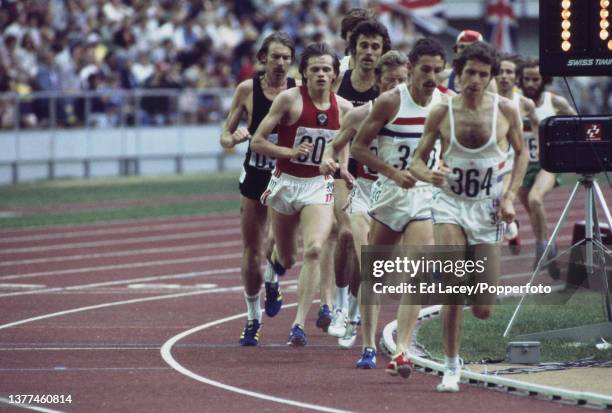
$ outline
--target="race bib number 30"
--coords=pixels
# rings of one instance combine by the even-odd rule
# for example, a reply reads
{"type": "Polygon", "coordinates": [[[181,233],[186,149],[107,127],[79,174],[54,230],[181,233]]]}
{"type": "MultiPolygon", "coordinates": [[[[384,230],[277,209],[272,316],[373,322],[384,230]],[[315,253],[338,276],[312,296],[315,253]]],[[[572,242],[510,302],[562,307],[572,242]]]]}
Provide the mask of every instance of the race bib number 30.
{"type": "MultiPolygon", "coordinates": [[[[273,170],[275,165],[275,158],[257,153],[251,150],[249,162],[249,165],[258,169],[273,170]]],[[[278,144],[278,135],[274,133],[269,135],[268,141],[274,144],[278,144]]]]}
{"type": "Polygon", "coordinates": [[[302,127],[298,127],[294,141],[293,148],[298,148],[303,143],[309,143],[313,145],[313,149],[308,155],[304,155],[297,158],[292,158],[290,162],[298,164],[313,166],[319,166],[321,162],[326,145],[336,136],[337,131],[335,130],[302,127]]]}

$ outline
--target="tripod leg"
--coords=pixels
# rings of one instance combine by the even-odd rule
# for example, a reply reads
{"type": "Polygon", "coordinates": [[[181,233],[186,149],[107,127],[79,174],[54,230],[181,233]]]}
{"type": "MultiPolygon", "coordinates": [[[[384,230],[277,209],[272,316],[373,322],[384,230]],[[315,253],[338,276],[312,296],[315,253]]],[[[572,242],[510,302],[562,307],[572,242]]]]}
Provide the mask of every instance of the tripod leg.
{"type": "MultiPolygon", "coordinates": [[[[530,285],[533,281],[540,270],[557,238],[562,225],[565,221],[568,214],[575,199],[578,188],[582,183],[581,181],[576,183],[568,201],[565,206],[549,241],[546,246],[544,252],[540,258],[536,267],[528,283],[530,285]]],[[[510,331],[517,315],[522,305],[527,294],[524,292],[503,334],[505,338],[510,331]]]]}
{"type": "Polygon", "coordinates": [[[608,226],[609,230],[612,230],[612,224],[609,211],[597,182],[593,180],[593,186],[594,190],[593,195],[593,214],[595,229],[595,238],[598,242],[598,261],[600,264],[600,273],[601,277],[603,298],[606,309],[607,320],[612,322],[612,306],[610,302],[609,285],[607,273],[605,246],[602,240],[595,202],[595,196],[596,196],[605,215],[608,222],[608,226]]]}
{"type": "Polygon", "coordinates": [[[604,212],[605,217],[607,221],[608,227],[612,232],[612,217],[609,210],[602,192],[597,182],[593,180],[593,187],[598,200],[601,207],[604,212]]]}

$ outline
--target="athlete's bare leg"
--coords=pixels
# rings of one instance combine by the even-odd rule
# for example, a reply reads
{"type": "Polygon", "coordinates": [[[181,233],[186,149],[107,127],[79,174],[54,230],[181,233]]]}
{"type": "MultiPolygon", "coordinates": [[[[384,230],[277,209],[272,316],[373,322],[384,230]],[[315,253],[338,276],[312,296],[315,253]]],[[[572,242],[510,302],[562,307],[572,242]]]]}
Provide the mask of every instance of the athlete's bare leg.
{"type": "MultiPolygon", "coordinates": [[[[402,298],[402,300],[397,312],[397,325],[396,354],[404,352],[409,348],[412,337],[418,318],[421,306],[411,303],[411,298],[409,294],[405,294],[402,298]]],[[[411,246],[422,246],[434,244],[433,227],[431,220],[423,220],[419,221],[412,221],[406,227],[402,241],[404,245],[411,246]]]]}
{"type": "Polygon", "coordinates": [[[334,206],[334,213],[338,227],[338,237],[334,255],[335,277],[335,285],[339,288],[343,288],[349,285],[349,281],[355,274],[358,270],[357,263],[358,265],[357,257],[350,220],[347,212],[343,209],[345,205],[350,192],[348,189],[344,180],[339,179],[334,181],[334,195],[335,199],[334,206]]]}
{"type": "MultiPolygon", "coordinates": [[[[444,352],[447,357],[457,357],[459,353],[461,328],[461,323],[463,314],[462,305],[443,305],[441,314],[442,322],[442,326],[443,344],[444,352]]],[[[466,246],[466,237],[461,227],[454,224],[436,224],[433,226],[435,245],[449,245],[466,246]]]]}
{"type": "Polygon", "coordinates": [[[537,175],[533,186],[529,192],[527,202],[529,206],[530,218],[536,241],[546,241],[548,238],[548,231],[546,218],[546,214],[544,206],[544,198],[546,194],[554,188],[555,180],[555,175],[544,170],[540,170],[537,175]]]}
{"type": "Polygon", "coordinates": [[[299,214],[289,215],[282,214],[271,208],[270,210],[272,230],[274,235],[274,247],[271,256],[271,260],[280,264],[286,269],[291,268],[295,262],[297,250],[297,239],[299,224],[299,214]]]}
{"type": "Polygon", "coordinates": [[[330,234],[321,254],[321,265],[320,288],[320,293],[321,305],[327,304],[331,308],[334,303],[335,284],[334,269],[334,252],[337,242],[337,226],[334,222],[333,228],[330,234]]]}
{"type": "Polygon", "coordinates": [[[253,200],[241,195],[241,229],[243,240],[243,246],[244,250],[241,265],[241,273],[242,281],[245,291],[248,296],[253,296],[259,294],[263,279],[261,267],[262,259],[266,251],[265,240],[267,217],[267,207],[261,204],[258,200],[253,200]]]}
{"type": "Polygon", "coordinates": [[[332,227],[333,221],[333,205],[307,205],[300,212],[300,218],[304,247],[304,254],[303,265],[299,275],[298,288],[298,307],[295,319],[293,325],[298,324],[305,327],[305,320],[314,296],[317,284],[320,278],[320,261],[322,248],[328,237],[332,227]]]}
{"type": "MultiPolygon", "coordinates": [[[[375,338],[379,313],[380,311],[380,304],[363,304],[363,298],[360,298],[360,308],[362,319],[363,347],[364,349],[367,347],[376,348],[375,338]]],[[[369,236],[370,235],[369,245],[397,245],[401,239],[402,233],[393,231],[383,224],[375,220],[372,220],[369,236]]],[[[362,291],[359,291],[361,295],[366,294],[362,291]]]]}

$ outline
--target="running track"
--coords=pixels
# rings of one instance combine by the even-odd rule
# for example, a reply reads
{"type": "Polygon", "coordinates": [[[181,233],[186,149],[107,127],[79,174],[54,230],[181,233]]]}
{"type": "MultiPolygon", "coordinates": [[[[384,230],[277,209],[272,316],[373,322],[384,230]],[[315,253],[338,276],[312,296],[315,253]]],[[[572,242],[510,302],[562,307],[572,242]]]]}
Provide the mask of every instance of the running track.
{"type": "MultiPolygon", "coordinates": [[[[0,411],[25,411],[9,403],[9,394],[71,395],[72,404],[33,404],[24,408],[37,411],[104,412],[173,412],[346,411],[379,412],[488,411],[506,412],[539,411],[574,412],[581,408],[464,385],[460,394],[435,394],[438,377],[417,372],[407,381],[385,375],[383,368],[387,360],[380,355],[377,370],[359,371],[353,367],[360,354],[360,340],[352,350],[339,350],[335,340],[314,328],[317,304],[312,305],[307,330],[309,345],[303,348],[287,348],[284,344],[296,309],[289,304],[275,319],[265,319],[259,348],[241,348],[236,344],[244,322],[244,304],[239,274],[241,245],[237,213],[169,219],[145,220],[21,230],[0,230],[0,411]]],[[[526,282],[531,273],[533,241],[525,211],[517,206],[524,246],[522,256],[505,256],[502,266],[505,282],[526,282]]],[[[556,190],[546,199],[551,231],[569,194],[569,188],[556,190]]],[[[583,219],[583,192],[562,233],[562,242],[570,242],[572,222],[583,219]]],[[[294,304],[297,266],[283,279],[285,303],[294,304]]],[[[394,318],[395,308],[383,308],[379,328],[394,318]]],[[[612,192],[606,187],[607,199],[612,192]]]]}

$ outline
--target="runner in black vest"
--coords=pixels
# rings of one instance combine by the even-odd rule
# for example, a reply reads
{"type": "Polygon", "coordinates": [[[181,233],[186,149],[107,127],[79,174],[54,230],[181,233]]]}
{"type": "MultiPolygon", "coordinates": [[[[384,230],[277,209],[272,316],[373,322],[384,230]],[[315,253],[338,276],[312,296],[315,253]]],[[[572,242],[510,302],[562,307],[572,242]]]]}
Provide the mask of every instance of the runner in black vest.
{"type": "MultiPolygon", "coordinates": [[[[254,346],[258,344],[262,316],[259,296],[262,280],[265,280],[266,297],[265,310],[268,316],[273,317],[279,312],[282,304],[282,296],[279,289],[277,274],[283,271],[274,268],[269,261],[264,275],[260,270],[261,259],[266,250],[271,251],[271,246],[266,249],[264,243],[267,225],[267,207],[261,204],[259,198],[268,185],[274,164],[274,159],[260,155],[250,150],[250,141],[240,178],[241,206],[241,227],[244,249],[241,270],[248,313],[247,322],[239,341],[241,346],[254,346]]],[[[257,54],[258,59],[264,67],[264,73],[243,82],[237,87],[227,119],[223,127],[221,145],[226,148],[231,148],[240,143],[249,140],[269,110],[273,99],[284,90],[294,87],[296,81],[287,77],[288,69],[294,58],[295,48],[294,43],[285,32],[274,32],[266,38],[257,54]],[[248,117],[249,129],[237,126],[245,113],[248,117]]]]}
{"type": "MultiPolygon", "coordinates": [[[[340,160],[340,173],[335,175],[334,190],[335,202],[334,209],[337,225],[330,238],[333,243],[334,236],[337,241],[334,250],[334,267],[336,288],[335,309],[333,313],[329,333],[340,337],[344,335],[343,326],[348,309],[349,296],[348,292],[349,278],[358,277],[359,265],[357,259],[349,218],[344,209],[349,192],[346,182],[351,182],[357,171],[357,163],[350,159],[347,167],[346,160],[340,160]]],[[[375,85],[376,79],[374,70],[381,56],[390,49],[391,44],[386,26],[375,20],[369,19],[358,24],[351,33],[349,37],[349,51],[354,62],[354,68],[346,71],[338,87],[337,94],[350,101],[356,107],[376,98],[379,93],[375,85]]],[[[325,314],[329,309],[322,306],[319,316],[318,325],[330,325],[322,319],[330,316],[325,314]]],[[[328,285],[322,279],[322,285],[328,285]]],[[[328,271],[322,271],[322,276],[328,271]]],[[[324,302],[323,292],[321,301],[324,302]]]]}

